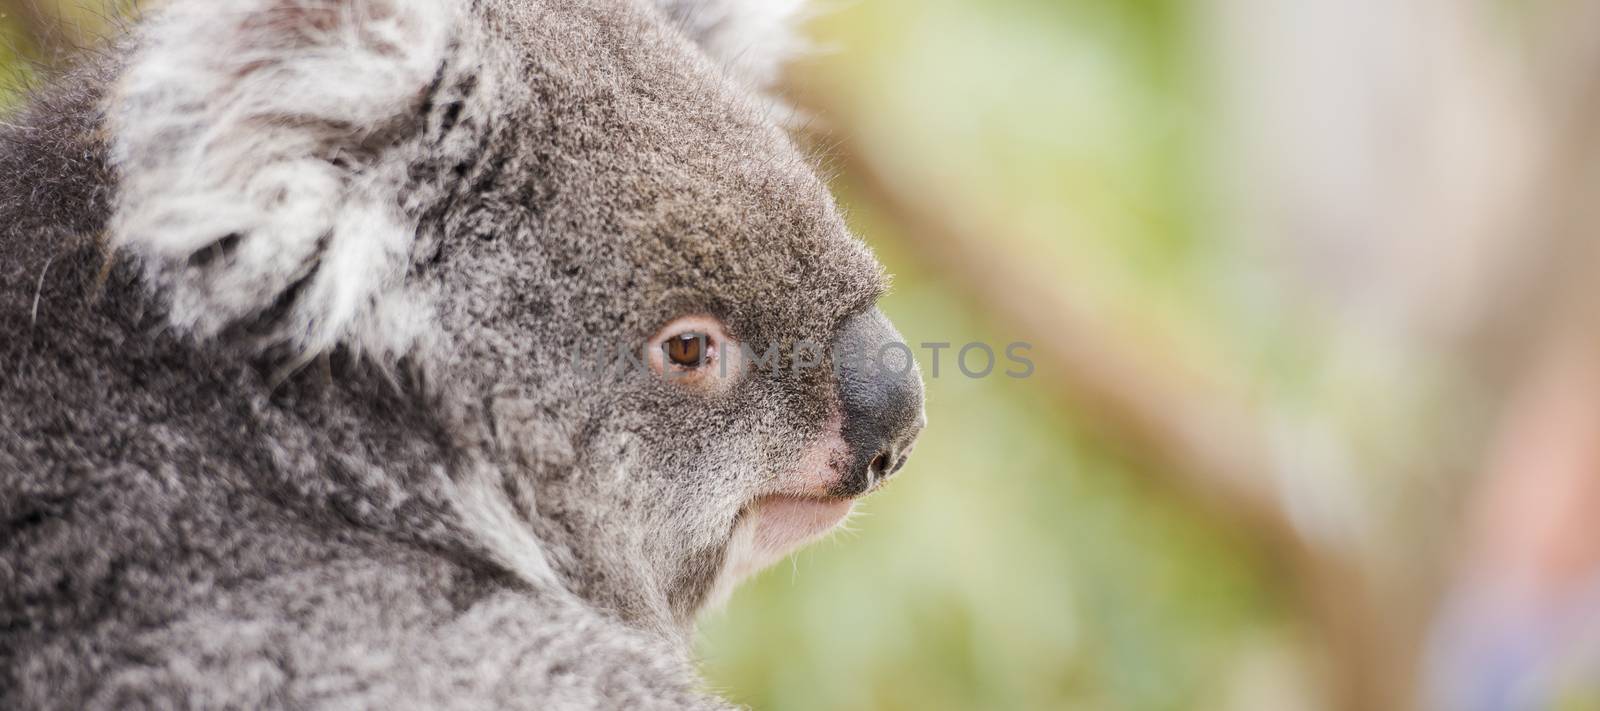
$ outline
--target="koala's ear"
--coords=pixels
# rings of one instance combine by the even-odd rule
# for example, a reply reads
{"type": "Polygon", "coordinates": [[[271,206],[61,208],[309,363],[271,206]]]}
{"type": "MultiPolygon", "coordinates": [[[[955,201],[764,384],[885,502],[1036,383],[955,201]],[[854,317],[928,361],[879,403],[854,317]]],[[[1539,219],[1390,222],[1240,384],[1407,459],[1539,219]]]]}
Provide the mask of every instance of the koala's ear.
{"type": "Polygon", "coordinates": [[[712,58],[720,63],[735,77],[756,89],[768,89],[777,81],[784,63],[808,47],[797,27],[806,19],[807,0],[655,0],[660,8],[712,58]]]}
{"type": "Polygon", "coordinates": [[[140,261],[151,284],[167,304],[172,326],[204,338],[240,327],[266,345],[291,347],[305,358],[344,342],[393,349],[418,327],[416,313],[399,302],[416,223],[403,210],[404,161],[381,159],[422,130],[424,108],[445,57],[456,20],[454,0],[170,0],[143,25],[128,63],[107,99],[107,125],[119,190],[109,234],[114,247],[140,261]]]}

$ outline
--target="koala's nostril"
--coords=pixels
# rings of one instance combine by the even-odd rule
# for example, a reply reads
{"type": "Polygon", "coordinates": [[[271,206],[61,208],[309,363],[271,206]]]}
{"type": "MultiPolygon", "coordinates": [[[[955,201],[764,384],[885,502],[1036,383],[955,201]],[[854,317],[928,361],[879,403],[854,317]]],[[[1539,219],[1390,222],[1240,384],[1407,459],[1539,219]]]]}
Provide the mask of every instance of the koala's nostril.
{"type": "Polygon", "coordinates": [[[885,453],[881,453],[874,457],[870,465],[870,471],[874,478],[880,478],[888,473],[889,465],[888,455],[885,453]]]}

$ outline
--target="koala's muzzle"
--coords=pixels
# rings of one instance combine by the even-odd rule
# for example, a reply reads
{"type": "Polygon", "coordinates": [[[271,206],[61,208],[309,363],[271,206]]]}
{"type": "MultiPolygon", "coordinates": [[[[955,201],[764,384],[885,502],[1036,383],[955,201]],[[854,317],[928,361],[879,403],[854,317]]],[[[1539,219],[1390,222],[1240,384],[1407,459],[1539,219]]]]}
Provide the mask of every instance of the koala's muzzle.
{"type": "Polygon", "coordinates": [[[885,315],[876,307],[845,320],[835,338],[837,389],[843,412],[842,434],[849,451],[847,470],[833,494],[847,497],[863,494],[900,469],[905,463],[916,437],[924,425],[923,388],[919,372],[911,353],[885,315]]]}

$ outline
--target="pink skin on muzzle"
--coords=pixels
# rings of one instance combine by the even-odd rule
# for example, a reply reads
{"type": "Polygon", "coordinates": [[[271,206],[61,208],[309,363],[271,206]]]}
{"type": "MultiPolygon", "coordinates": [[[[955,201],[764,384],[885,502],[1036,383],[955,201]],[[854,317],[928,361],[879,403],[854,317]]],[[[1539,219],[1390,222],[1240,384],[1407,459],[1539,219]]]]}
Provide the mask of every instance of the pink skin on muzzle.
{"type": "Polygon", "coordinates": [[[853,499],[828,495],[843,479],[848,450],[842,435],[842,417],[836,416],[831,419],[820,438],[810,446],[795,467],[780,474],[768,492],[755,499],[746,510],[743,525],[749,527],[738,555],[733,559],[730,572],[741,578],[779,560],[789,553],[829,532],[848,516],[854,505],[853,499]]]}

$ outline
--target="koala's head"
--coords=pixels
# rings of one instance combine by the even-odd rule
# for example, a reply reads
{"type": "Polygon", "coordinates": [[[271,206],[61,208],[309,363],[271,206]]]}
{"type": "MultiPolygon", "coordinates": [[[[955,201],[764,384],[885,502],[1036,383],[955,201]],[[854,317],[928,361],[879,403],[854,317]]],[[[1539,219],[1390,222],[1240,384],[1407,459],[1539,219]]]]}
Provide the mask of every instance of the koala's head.
{"type": "Polygon", "coordinates": [[[243,341],[291,366],[338,347],[385,363],[410,362],[436,384],[464,454],[456,464],[464,514],[507,560],[538,560],[580,595],[643,624],[680,629],[722,589],[837,525],[854,502],[900,468],[923,421],[920,378],[875,301],[886,287],[882,269],[845,227],[830,196],[758,94],[793,41],[784,24],[797,3],[783,0],[480,0],[171,0],[145,24],[107,107],[119,189],[113,243],[139,260],[176,326],[199,337],[243,341]]]}

